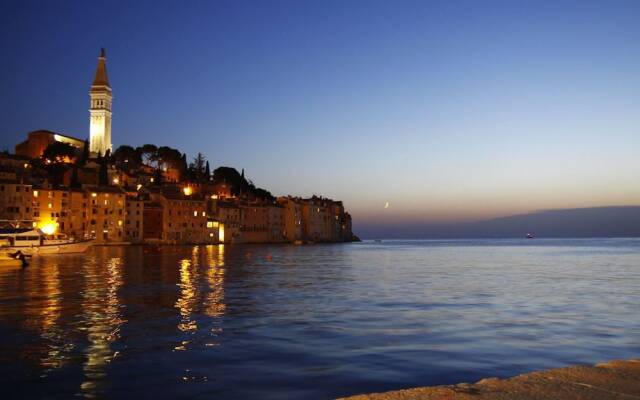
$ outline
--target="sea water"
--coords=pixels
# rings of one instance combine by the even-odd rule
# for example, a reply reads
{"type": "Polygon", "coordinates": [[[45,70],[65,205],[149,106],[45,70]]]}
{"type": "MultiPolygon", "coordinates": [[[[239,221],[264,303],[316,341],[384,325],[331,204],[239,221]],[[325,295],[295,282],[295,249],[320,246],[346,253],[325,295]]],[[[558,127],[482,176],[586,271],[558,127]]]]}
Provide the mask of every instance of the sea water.
{"type": "Polygon", "coordinates": [[[95,247],[86,254],[34,258],[28,268],[0,268],[0,379],[2,398],[90,398],[279,399],[296,398],[319,399],[417,386],[471,382],[490,376],[506,377],[538,369],[640,356],[640,239],[536,239],[528,240],[381,241],[343,244],[289,245],[242,245],[151,247],[95,247]]]}

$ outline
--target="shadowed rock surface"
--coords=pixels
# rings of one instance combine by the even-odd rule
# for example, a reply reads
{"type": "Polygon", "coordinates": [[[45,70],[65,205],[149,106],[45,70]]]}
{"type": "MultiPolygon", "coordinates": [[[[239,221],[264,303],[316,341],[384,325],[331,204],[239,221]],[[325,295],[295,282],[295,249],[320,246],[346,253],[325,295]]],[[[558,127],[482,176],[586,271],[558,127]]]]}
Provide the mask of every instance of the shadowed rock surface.
{"type": "Polygon", "coordinates": [[[593,366],[575,366],[530,373],[507,379],[488,378],[473,384],[462,383],[457,385],[426,387],[380,393],[353,396],[346,398],[352,400],[487,400],[550,400],[554,399],[579,400],[607,400],[640,399],[640,359],[624,361],[613,361],[593,366]]]}

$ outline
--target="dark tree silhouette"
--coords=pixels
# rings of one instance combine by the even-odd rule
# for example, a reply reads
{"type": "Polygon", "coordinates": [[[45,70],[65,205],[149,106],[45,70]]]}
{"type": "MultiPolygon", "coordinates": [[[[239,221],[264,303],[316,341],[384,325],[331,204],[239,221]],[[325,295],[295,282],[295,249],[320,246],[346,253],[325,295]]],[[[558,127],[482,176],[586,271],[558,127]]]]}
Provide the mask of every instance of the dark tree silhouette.
{"type": "Polygon", "coordinates": [[[156,155],[156,159],[161,167],[167,167],[179,169],[181,164],[182,154],[176,149],[166,146],[162,146],[157,149],[156,155]]]}
{"type": "Polygon", "coordinates": [[[150,144],[145,144],[142,146],[135,149],[140,155],[141,159],[147,164],[151,164],[157,160],[157,153],[158,149],[156,145],[150,144]]]}
{"type": "Polygon", "coordinates": [[[98,158],[99,168],[99,185],[102,186],[109,186],[108,171],[108,159],[107,157],[103,157],[99,154],[98,158]]]}
{"type": "Polygon", "coordinates": [[[67,143],[59,142],[55,141],[44,150],[42,158],[51,163],[62,163],[66,161],[70,161],[76,158],[77,150],[75,147],[67,143]]]}
{"type": "Polygon", "coordinates": [[[77,161],[78,166],[84,166],[90,158],[89,143],[88,139],[85,139],[84,144],[81,155],[77,161]]]}
{"type": "Polygon", "coordinates": [[[113,154],[113,160],[116,165],[119,169],[128,170],[139,167],[141,163],[140,155],[133,147],[126,145],[122,145],[117,148],[113,154]]]}

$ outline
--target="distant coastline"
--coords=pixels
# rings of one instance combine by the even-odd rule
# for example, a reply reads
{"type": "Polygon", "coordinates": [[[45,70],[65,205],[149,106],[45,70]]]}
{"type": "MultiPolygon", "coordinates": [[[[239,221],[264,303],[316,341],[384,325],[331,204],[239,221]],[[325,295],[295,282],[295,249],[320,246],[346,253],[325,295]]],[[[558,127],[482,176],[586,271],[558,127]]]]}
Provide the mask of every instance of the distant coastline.
{"type": "Polygon", "coordinates": [[[425,222],[402,223],[401,225],[368,223],[364,221],[358,221],[357,228],[363,239],[387,238],[392,239],[473,239],[524,238],[527,233],[533,233],[536,238],[586,238],[609,237],[640,237],[640,206],[605,206],[599,207],[547,210],[468,223],[432,224],[425,222]]]}

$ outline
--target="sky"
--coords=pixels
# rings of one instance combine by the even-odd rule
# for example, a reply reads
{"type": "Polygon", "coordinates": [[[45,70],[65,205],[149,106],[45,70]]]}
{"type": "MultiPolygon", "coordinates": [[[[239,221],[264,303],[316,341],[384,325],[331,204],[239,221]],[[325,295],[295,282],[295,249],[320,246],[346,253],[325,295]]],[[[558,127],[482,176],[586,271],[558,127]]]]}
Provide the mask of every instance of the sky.
{"type": "Polygon", "coordinates": [[[82,138],[88,137],[88,92],[101,46],[106,49],[108,73],[114,96],[112,134],[114,145],[151,143],[176,147],[192,156],[202,151],[213,166],[244,168],[247,176],[276,195],[320,195],[343,200],[357,228],[429,224],[452,224],[548,209],[640,204],[640,1],[268,1],[114,1],[97,3],[84,1],[3,1],[0,10],[0,149],[10,150],[32,130],[46,129],[82,138]]]}

